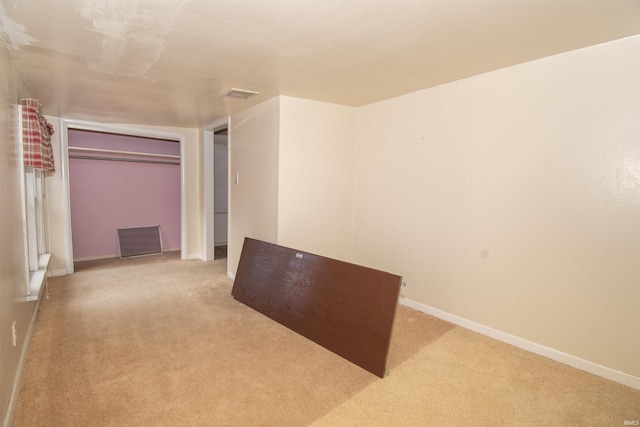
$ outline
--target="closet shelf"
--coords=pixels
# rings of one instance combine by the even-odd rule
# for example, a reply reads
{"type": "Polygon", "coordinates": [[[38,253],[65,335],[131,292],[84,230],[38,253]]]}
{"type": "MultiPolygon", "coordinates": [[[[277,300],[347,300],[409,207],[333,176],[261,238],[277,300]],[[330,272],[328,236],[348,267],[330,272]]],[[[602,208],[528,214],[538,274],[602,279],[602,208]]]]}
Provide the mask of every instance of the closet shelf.
{"type": "Polygon", "coordinates": [[[180,159],[180,155],[175,155],[159,154],[139,152],[123,151],[117,150],[101,149],[69,146],[67,150],[76,152],[97,153],[103,153],[125,155],[129,155],[144,156],[160,158],[175,159],[180,159]]]}

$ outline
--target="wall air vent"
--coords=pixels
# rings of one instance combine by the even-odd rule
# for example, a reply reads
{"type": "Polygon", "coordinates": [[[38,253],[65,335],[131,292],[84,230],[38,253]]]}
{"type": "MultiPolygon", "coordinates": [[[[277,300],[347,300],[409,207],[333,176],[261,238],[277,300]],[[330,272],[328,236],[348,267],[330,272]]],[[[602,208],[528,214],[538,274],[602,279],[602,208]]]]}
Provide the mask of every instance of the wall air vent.
{"type": "Polygon", "coordinates": [[[121,258],[126,258],[146,255],[163,254],[162,240],[160,230],[160,226],[155,226],[117,229],[119,249],[121,258]]]}
{"type": "Polygon", "coordinates": [[[259,92],[233,88],[223,94],[223,96],[228,97],[239,99],[246,99],[250,97],[259,93],[259,92]]]}

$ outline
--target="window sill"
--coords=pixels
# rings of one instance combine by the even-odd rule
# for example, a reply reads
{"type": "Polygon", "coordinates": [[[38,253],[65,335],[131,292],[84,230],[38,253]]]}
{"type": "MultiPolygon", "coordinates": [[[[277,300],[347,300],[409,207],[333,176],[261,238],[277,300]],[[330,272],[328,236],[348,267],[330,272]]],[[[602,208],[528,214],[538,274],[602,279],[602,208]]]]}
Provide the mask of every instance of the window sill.
{"type": "MultiPolygon", "coordinates": [[[[30,281],[29,294],[26,298],[26,301],[37,301],[40,295],[41,291],[43,285],[47,286],[47,271],[51,256],[50,252],[40,255],[38,262],[39,269],[30,273],[30,281]]],[[[46,297],[48,298],[48,288],[46,297]]]]}

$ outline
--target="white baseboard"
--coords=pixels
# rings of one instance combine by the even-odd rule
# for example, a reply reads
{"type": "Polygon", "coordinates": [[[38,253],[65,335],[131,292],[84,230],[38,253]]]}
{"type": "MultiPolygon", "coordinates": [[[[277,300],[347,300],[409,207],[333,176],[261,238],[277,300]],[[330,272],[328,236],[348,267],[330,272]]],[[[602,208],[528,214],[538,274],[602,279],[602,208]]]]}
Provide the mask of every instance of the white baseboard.
{"type": "Polygon", "coordinates": [[[203,254],[197,253],[195,254],[188,254],[187,257],[188,260],[197,259],[202,260],[204,259],[202,255],[203,254]]]}
{"type": "MultiPolygon", "coordinates": [[[[120,254],[108,254],[102,255],[86,257],[73,258],[73,262],[93,261],[98,260],[109,259],[113,259],[120,258],[120,254]]],[[[173,252],[182,250],[179,248],[163,248],[162,253],[173,252]]],[[[157,255],[160,253],[154,253],[150,254],[142,255],[143,256],[150,256],[157,255]]],[[[198,253],[195,257],[199,257],[198,253]]],[[[136,256],[132,257],[135,258],[136,256]]]]}
{"type": "Polygon", "coordinates": [[[107,255],[101,255],[97,256],[85,257],[74,258],[73,260],[74,264],[76,262],[90,261],[106,259],[111,259],[118,258],[120,257],[116,254],[111,254],[107,255]]]}
{"type": "Polygon", "coordinates": [[[401,304],[473,331],[525,350],[551,359],[598,376],[605,378],[636,389],[640,390],[640,378],[580,358],[543,345],[506,333],[453,314],[440,310],[406,298],[400,297],[401,304]]]}
{"type": "Polygon", "coordinates": [[[39,313],[40,305],[44,291],[44,287],[40,287],[38,297],[35,303],[34,308],[22,348],[17,370],[14,380],[12,390],[10,395],[6,413],[2,425],[4,427],[9,427],[13,425],[13,419],[19,395],[20,387],[25,367],[31,340],[33,334],[36,321],[39,313]]]}
{"type": "Polygon", "coordinates": [[[233,280],[235,280],[235,273],[234,273],[230,271],[228,271],[227,274],[227,276],[231,278],[233,280]]]}

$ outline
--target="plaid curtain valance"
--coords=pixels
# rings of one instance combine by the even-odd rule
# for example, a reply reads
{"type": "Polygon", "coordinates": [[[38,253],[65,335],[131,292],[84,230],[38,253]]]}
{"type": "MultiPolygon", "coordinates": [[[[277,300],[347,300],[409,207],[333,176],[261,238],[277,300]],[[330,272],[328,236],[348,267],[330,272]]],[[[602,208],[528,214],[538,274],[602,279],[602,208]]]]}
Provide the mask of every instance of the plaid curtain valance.
{"type": "Polygon", "coordinates": [[[54,164],[53,151],[51,141],[51,136],[54,132],[53,126],[49,124],[41,113],[41,105],[36,99],[21,99],[22,113],[23,143],[24,165],[28,166],[46,171],[55,171],[54,164]]]}

